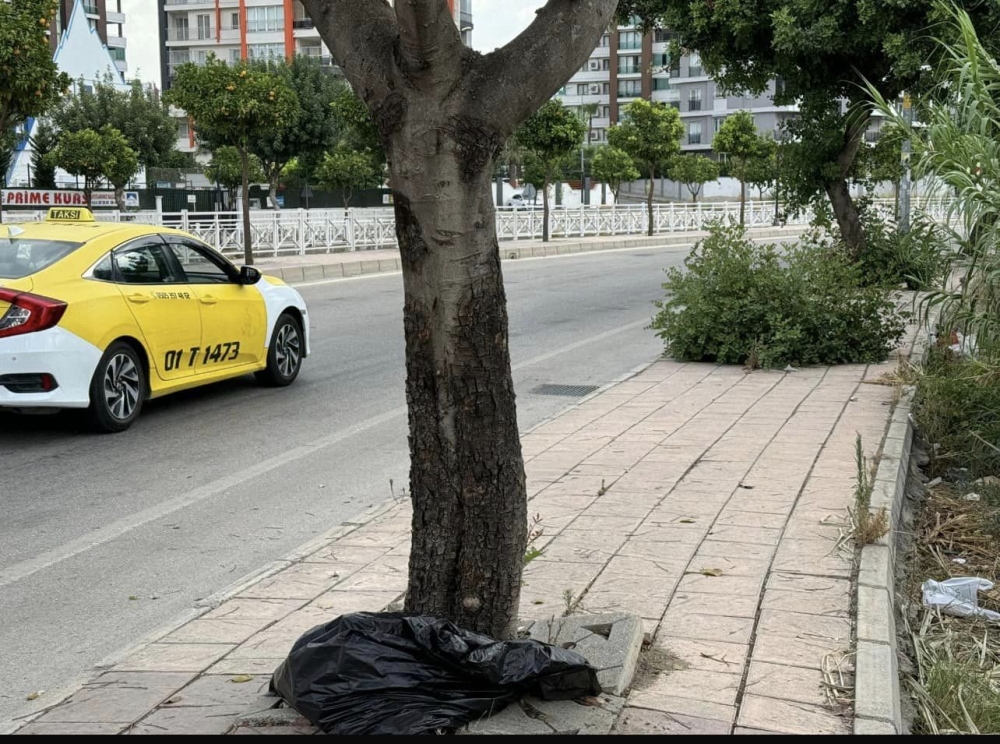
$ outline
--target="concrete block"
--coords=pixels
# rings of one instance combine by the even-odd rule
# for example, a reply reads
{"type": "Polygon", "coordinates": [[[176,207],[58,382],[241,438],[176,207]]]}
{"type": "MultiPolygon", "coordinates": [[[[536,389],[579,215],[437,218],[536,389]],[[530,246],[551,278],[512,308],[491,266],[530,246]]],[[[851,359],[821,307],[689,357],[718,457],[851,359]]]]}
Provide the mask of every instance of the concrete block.
{"type": "Polygon", "coordinates": [[[863,718],[856,718],[854,725],[854,735],[862,736],[867,735],[898,735],[898,732],[894,726],[887,722],[863,718]]]}
{"type": "Polygon", "coordinates": [[[398,259],[380,259],[378,262],[379,268],[379,272],[382,273],[392,272],[400,270],[398,259]]]}
{"type": "Polygon", "coordinates": [[[855,713],[858,717],[872,719],[889,723],[901,730],[901,709],[897,662],[893,649],[888,645],[859,640],[857,644],[855,682],[855,713]]]}
{"type": "Polygon", "coordinates": [[[859,640],[871,641],[888,645],[894,649],[896,644],[895,623],[892,604],[889,599],[889,594],[887,588],[878,588],[859,586],[857,610],[858,615],[857,636],[859,640]]]}
{"type": "Polygon", "coordinates": [[[344,275],[344,271],[343,264],[338,262],[324,265],[324,278],[342,278],[344,275]]]}
{"type": "Polygon", "coordinates": [[[310,266],[306,266],[302,267],[303,281],[317,281],[325,278],[324,267],[321,265],[314,265],[310,266]]]}
{"type": "Polygon", "coordinates": [[[302,282],[304,278],[302,267],[287,267],[279,270],[280,278],[287,283],[302,282]]]}
{"type": "Polygon", "coordinates": [[[351,262],[346,262],[342,264],[343,272],[343,276],[348,277],[362,275],[362,262],[353,261],[351,262]]]}
{"type": "Polygon", "coordinates": [[[880,509],[884,508],[888,511],[892,509],[896,490],[894,482],[883,480],[875,480],[871,496],[871,508],[876,511],[880,509]]]}
{"type": "Polygon", "coordinates": [[[529,632],[536,640],[571,649],[584,656],[598,671],[602,687],[610,694],[620,697],[630,685],[644,638],[644,631],[641,621],[636,615],[587,615],[538,621],[532,625],[529,632]]]}
{"type": "Polygon", "coordinates": [[[890,551],[887,545],[876,545],[865,546],[862,551],[858,579],[859,586],[866,587],[879,588],[893,590],[893,574],[890,551]]]}
{"type": "Polygon", "coordinates": [[[361,274],[374,274],[379,273],[379,260],[372,260],[370,261],[361,261],[361,274]]]}

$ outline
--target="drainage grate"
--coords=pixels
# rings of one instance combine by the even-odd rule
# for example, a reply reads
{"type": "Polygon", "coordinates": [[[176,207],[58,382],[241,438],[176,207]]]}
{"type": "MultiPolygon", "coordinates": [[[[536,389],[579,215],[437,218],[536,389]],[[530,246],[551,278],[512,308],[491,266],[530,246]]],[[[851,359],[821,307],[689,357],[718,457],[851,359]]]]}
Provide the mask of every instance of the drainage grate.
{"type": "Polygon", "coordinates": [[[571,385],[549,384],[543,384],[532,390],[531,393],[537,395],[576,397],[583,397],[597,390],[599,386],[589,385],[571,385]]]}

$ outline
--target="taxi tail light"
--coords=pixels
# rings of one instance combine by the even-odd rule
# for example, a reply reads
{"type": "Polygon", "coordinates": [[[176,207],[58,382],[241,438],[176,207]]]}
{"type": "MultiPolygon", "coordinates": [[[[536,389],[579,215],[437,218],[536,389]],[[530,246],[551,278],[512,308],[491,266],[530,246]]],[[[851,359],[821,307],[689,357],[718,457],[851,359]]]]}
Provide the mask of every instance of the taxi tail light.
{"type": "Polygon", "coordinates": [[[37,295],[0,288],[0,301],[11,305],[0,319],[0,338],[8,337],[46,330],[55,326],[60,322],[67,308],[66,303],[37,295]]]}

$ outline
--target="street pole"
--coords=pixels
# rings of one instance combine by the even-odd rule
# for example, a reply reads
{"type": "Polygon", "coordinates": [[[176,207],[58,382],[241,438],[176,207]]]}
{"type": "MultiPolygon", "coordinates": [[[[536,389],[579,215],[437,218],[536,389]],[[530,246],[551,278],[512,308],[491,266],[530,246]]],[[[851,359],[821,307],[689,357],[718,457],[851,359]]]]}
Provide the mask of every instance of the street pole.
{"type": "MultiPolygon", "coordinates": [[[[912,141],[908,136],[903,142],[901,148],[901,160],[903,168],[903,172],[900,183],[900,194],[898,224],[898,233],[907,234],[910,229],[911,193],[910,157],[912,149],[912,141]]],[[[903,100],[903,117],[908,129],[913,121],[912,103],[910,95],[906,93],[903,100]]]]}

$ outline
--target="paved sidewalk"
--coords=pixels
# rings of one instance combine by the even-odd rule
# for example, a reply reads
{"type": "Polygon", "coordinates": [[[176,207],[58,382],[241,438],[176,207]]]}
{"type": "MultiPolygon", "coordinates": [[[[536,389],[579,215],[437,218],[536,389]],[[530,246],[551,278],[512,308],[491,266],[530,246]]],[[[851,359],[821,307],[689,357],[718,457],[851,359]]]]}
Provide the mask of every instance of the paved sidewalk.
{"type": "MultiPolygon", "coordinates": [[[[290,283],[310,282],[400,271],[399,251],[395,248],[346,252],[291,254],[274,257],[262,257],[254,265],[264,272],[290,283]]],[[[500,246],[501,259],[510,260],[633,248],[674,246],[686,250],[709,233],[692,231],[660,234],[652,237],[631,235],[560,239],[554,239],[547,243],[537,240],[501,241],[500,246]]],[[[758,239],[795,237],[802,233],[802,225],[784,228],[755,228],[748,231],[751,236],[758,239]]]]}
{"type": "MultiPolygon", "coordinates": [[[[852,637],[852,553],[837,549],[854,492],[854,438],[860,433],[870,456],[879,450],[891,409],[893,388],[865,383],[896,367],[894,363],[746,374],[741,368],[659,361],[637,375],[588,398],[523,437],[532,513],[543,533],[535,545],[544,552],[526,568],[521,610],[523,619],[557,617],[567,611],[599,613],[627,611],[641,616],[650,640],[617,727],[619,733],[754,733],[849,734],[852,707],[827,697],[823,670],[839,669],[850,685],[852,637]]],[[[302,632],[345,612],[383,610],[398,601],[406,586],[410,514],[408,502],[390,503],[316,541],[233,592],[231,597],[131,655],[21,730],[25,734],[90,733],[231,733],[238,716],[275,704],[262,696],[270,675],[302,632]]]]}

